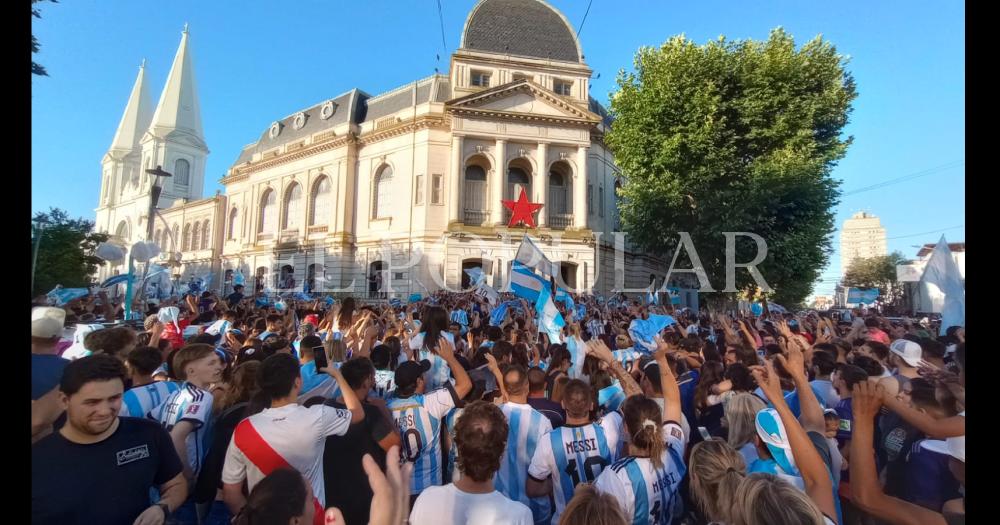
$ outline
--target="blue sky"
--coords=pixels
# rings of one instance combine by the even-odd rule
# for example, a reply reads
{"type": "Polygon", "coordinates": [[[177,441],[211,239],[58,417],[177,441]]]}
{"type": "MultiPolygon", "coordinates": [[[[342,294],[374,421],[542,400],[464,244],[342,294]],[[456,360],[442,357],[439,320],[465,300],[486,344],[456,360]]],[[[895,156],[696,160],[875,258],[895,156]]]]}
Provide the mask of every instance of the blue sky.
{"type": "MultiPolygon", "coordinates": [[[[206,140],[211,151],[207,167],[205,196],[221,188],[218,181],[244,145],[255,140],[270,122],[356,87],[375,95],[449,67],[449,55],[458,46],[464,21],[477,0],[442,0],[445,48],[435,0],[302,1],[100,1],[69,0],[38,4],[43,19],[33,21],[33,31],[43,46],[36,58],[52,76],[32,78],[32,211],[61,207],[75,216],[93,217],[99,190],[100,160],[110,143],[142,59],[146,59],[151,98],[158,99],[185,22],[189,23],[206,140]]],[[[956,1],[805,2],[799,1],[593,1],[580,36],[587,62],[599,77],[591,82],[591,95],[606,104],[619,68],[630,68],[637,47],[659,44],[679,32],[700,43],[717,37],[765,39],[773,27],[782,26],[801,44],[820,33],[851,59],[848,67],[857,80],[859,95],[847,130],[856,140],[834,173],[847,192],[931,169],[928,174],[873,190],[845,196],[837,209],[837,225],[862,208],[880,217],[888,233],[889,248],[913,257],[918,244],[936,241],[943,232],[951,242],[964,240],[965,58],[964,3],[956,1]]],[[[588,7],[584,0],[551,1],[578,28],[588,7]]],[[[839,274],[839,238],[835,238],[835,253],[816,293],[830,293],[839,274]]]]}

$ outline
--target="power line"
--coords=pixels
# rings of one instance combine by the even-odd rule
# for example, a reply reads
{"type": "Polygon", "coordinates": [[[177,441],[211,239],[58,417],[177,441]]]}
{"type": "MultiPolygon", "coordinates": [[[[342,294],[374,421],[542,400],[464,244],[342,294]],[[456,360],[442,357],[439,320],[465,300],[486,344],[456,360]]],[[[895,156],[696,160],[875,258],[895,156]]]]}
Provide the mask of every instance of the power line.
{"type": "Polygon", "coordinates": [[[445,34],[443,22],[443,16],[442,12],[441,1],[437,0],[437,5],[439,13],[439,18],[441,34],[442,41],[443,47],[443,52],[447,54],[447,46],[445,40],[445,34]]]}
{"type": "Polygon", "coordinates": [[[928,175],[951,169],[965,164],[965,162],[963,158],[962,160],[955,161],[942,165],[892,179],[886,181],[843,193],[841,196],[847,196],[876,189],[895,184],[911,180],[928,175]]]}
{"type": "Polygon", "coordinates": [[[927,234],[941,232],[964,227],[964,223],[963,225],[959,225],[945,228],[936,230],[907,235],[888,238],[885,240],[890,240],[897,239],[913,237],[927,234]]]}
{"type": "Polygon", "coordinates": [[[587,8],[585,14],[577,32],[577,38],[579,38],[579,36],[582,30],[582,28],[585,22],[593,1],[594,0],[589,0],[587,8]]]}

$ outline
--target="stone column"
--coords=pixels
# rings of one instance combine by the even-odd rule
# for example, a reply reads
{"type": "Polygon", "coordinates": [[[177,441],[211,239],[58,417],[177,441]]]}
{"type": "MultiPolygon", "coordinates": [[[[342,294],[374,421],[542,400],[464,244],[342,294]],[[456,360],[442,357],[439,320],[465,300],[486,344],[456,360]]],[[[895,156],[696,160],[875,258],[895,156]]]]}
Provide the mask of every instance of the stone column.
{"type": "Polygon", "coordinates": [[[451,147],[452,151],[450,175],[450,184],[449,207],[450,211],[449,218],[450,222],[464,222],[462,199],[461,198],[461,180],[464,172],[462,164],[464,141],[464,136],[453,135],[451,147]]]}
{"type": "Polygon", "coordinates": [[[548,155],[548,143],[540,142],[537,149],[537,163],[539,167],[539,173],[535,176],[534,180],[536,188],[537,202],[543,204],[538,214],[538,227],[547,227],[548,207],[548,165],[547,161],[548,155]]]}
{"type": "Polygon", "coordinates": [[[573,226],[577,229],[585,229],[587,226],[589,211],[587,205],[586,194],[588,177],[587,176],[587,159],[588,147],[584,146],[579,146],[577,153],[577,157],[576,161],[577,167],[573,183],[573,226]]]}
{"type": "Polygon", "coordinates": [[[491,201],[489,205],[491,211],[490,216],[490,224],[499,225],[503,223],[503,210],[505,209],[501,202],[503,198],[503,190],[506,180],[506,140],[502,139],[497,139],[495,156],[497,165],[494,166],[493,175],[489,180],[491,201]]]}

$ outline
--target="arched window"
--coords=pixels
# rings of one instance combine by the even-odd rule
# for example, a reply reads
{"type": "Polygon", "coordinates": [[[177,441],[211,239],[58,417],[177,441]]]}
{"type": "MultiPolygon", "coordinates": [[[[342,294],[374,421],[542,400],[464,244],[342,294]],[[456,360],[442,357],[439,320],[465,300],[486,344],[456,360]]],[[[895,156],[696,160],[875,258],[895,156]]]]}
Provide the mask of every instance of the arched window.
{"type": "Polygon", "coordinates": [[[298,229],[301,223],[301,215],[302,193],[301,185],[294,182],[285,192],[284,213],[282,223],[284,229],[298,229]]]}
{"type": "Polygon", "coordinates": [[[480,225],[484,223],[488,217],[486,201],[486,196],[488,192],[486,169],[479,165],[468,165],[465,170],[463,199],[464,205],[464,223],[472,225],[480,225]]]}
{"type": "Polygon", "coordinates": [[[186,186],[189,184],[190,174],[190,163],[185,159],[179,159],[175,161],[173,177],[176,184],[180,186],[186,186]]]}
{"type": "Polygon", "coordinates": [[[327,225],[332,212],[331,201],[331,185],[329,177],[325,176],[321,176],[314,185],[311,197],[309,225],[316,226],[327,225]]]}
{"type": "Polygon", "coordinates": [[[130,239],[130,235],[128,223],[125,221],[121,221],[118,226],[116,232],[116,236],[127,243],[130,239]]]}
{"type": "Polygon", "coordinates": [[[181,249],[181,245],[177,244],[181,242],[180,232],[180,228],[178,224],[173,225],[173,235],[171,241],[170,248],[173,252],[181,249]]]}
{"type": "Polygon", "coordinates": [[[200,249],[201,227],[201,223],[196,221],[193,226],[192,229],[191,245],[190,248],[192,250],[196,250],[200,249]]]}
{"type": "Polygon", "coordinates": [[[202,225],[201,240],[201,249],[205,250],[209,248],[210,234],[210,223],[207,219],[202,225]]]}
{"type": "Polygon", "coordinates": [[[392,178],[393,172],[391,166],[385,165],[379,171],[374,180],[373,205],[373,218],[385,218],[390,216],[390,197],[392,178]]]}
{"type": "Polygon", "coordinates": [[[276,228],[277,211],[276,208],[276,193],[269,188],[261,199],[259,227],[259,233],[273,233],[276,228]]]}
{"type": "Polygon", "coordinates": [[[568,213],[567,198],[567,194],[568,186],[566,178],[563,174],[557,171],[550,172],[548,201],[551,212],[555,214],[564,214],[568,213]]]}
{"type": "Polygon", "coordinates": [[[508,172],[507,195],[507,199],[516,200],[519,198],[522,188],[530,201],[532,197],[530,190],[530,179],[526,171],[519,167],[511,166],[508,172]]]}
{"type": "Polygon", "coordinates": [[[236,239],[237,228],[238,224],[238,209],[235,207],[233,207],[230,212],[229,217],[229,222],[228,239],[232,240],[236,239]]]}
{"type": "Polygon", "coordinates": [[[191,248],[191,225],[187,223],[184,227],[182,241],[182,251],[189,251],[191,248]]]}

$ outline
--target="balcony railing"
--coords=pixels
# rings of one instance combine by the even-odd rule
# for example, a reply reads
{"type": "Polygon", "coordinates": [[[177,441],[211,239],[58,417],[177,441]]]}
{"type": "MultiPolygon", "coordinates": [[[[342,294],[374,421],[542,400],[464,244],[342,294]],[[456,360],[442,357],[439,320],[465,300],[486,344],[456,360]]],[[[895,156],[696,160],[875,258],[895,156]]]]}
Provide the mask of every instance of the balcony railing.
{"type": "Polygon", "coordinates": [[[466,209],[464,212],[464,222],[466,225],[481,226],[486,223],[489,217],[489,212],[485,210],[472,210],[466,209]]]}
{"type": "Polygon", "coordinates": [[[548,219],[548,226],[552,229],[565,229],[573,224],[573,214],[562,214],[550,213],[548,219]]]}

